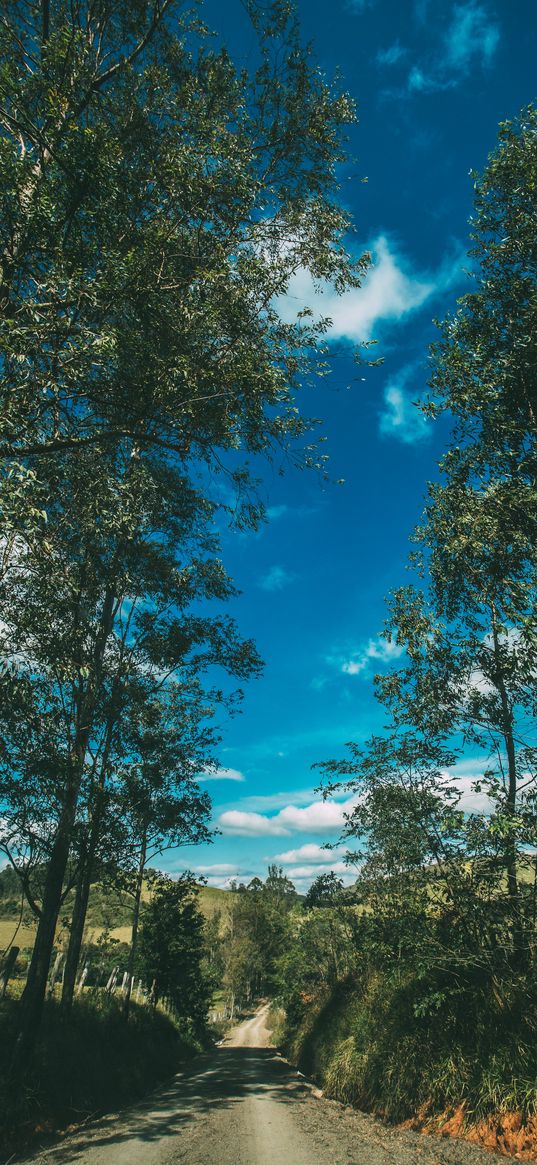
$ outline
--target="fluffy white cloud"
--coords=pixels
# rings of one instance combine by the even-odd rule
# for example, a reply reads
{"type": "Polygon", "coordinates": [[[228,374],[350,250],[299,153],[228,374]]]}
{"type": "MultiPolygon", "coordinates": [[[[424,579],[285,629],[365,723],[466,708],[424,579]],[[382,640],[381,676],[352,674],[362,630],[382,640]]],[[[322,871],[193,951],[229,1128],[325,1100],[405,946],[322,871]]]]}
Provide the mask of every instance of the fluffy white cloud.
{"type": "MultiPolygon", "coordinates": [[[[306,865],[302,866],[292,867],[286,871],[287,876],[292,880],[297,879],[315,879],[319,874],[328,872],[326,866],[320,867],[316,865],[306,865]]],[[[331,872],[340,875],[349,874],[348,869],[344,862],[333,862],[330,868],[331,872]]],[[[355,880],[357,874],[354,874],[352,880],[355,880]]]]}
{"type": "Polygon", "coordinates": [[[206,879],[207,887],[228,890],[234,878],[229,876],[215,875],[209,875],[206,879]]]}
{"type": "Polygon", "coordinates": [[[315,284],[309,271],[303,268],[297,272],[290,282],[287,294],[278,300],[279,312],[285,322],[295,322],[298,311],[307,306],[311,309],[315,318],[328,317],[333,320],[328,339],[345,339],[355,343],[373,338],[380,323],[395,323],[422,307],[426,301],[447,288],[459,277],[460,260],[451,256],[434,272],[417,272],[386,236],[380,234],[369,246],[373,259],[373,264],[361,287],[338,296],[327,283],[315,284]]]}
{"type": "Polygon", "coordinates": [[[271,836],[288,836],[295,832],[314,833],[326,833],[341,832],[344,825],[345,815],[352,807],[354,801],[350,800],[342,803],[331,800],[318,800],[304,807],[288,804],[274,816],[268,817],[258,813],[236,809],[223,812],[218,819],[217,824],[224,834],[250,837],[271,836]]]}
{"type": "Polygon", "coordinates": [[[282,590],[286,586],[293,581],[294,576],[283,567],[279,565],[273,565],[270,569],[267,574],[259,580],[259,586],[266,591],[271,592],[282,590]]]}
{"type": "Polygon", "coordinates": [[[313,863],[317,865],[329,865],[342,857],[346,851],[343,847],[328,849],[315,843],[307,843],[297,848],[289,850],[275,855],[271,860],[285,864],[293,864],[303,861],[313,863]]]}
{"type": "Polygon", "coordinates": [[[244,782],[246,778],[243,773],[238,770],[233,768],[224,767],[213,770],[209,769],[205,770],[199,775],[198,780],[204,782],[216,780],[220,780],[238,782],[244,782]]]}
{"type": "Polygon", "coordinates": [[[456,4],[453,9],[452,20],[445,37],[446,66],[466,74],[475,62],[487,66],[491,63],[499,43],[500,35],[499,28],[483,5],[471,0],[467,3],[456,4]]]}
{"type": "Polygon", "coordinates": [[[239,810],[229,810],[220,814],[217,824],[224,834],[248,837],[271,836],[285,836],[288,832],[278,821],[278,816],[271,818],[258,813],[239,810]]]}
{"type": "Polygon", "coordinates": [[[301,805],[309,805],[316,795],[313,787],[296,790],[289,790],[267,794],[257,794],[241,797],[239,802],[233,801],[220,805],[220,811],[239,808],[247,812],[266,813],[283,808],[288,804],[301,805]]]}
{"type": "Polygon", "coordinates": [[[441,37],[437,51],[426,60],[413,65],[408,74],[407,93],[431,93],[455,88],[477,67],[485,68],[491,65],[500,40],[500,29],[487,8],[476,0],[469,0],[454,5],[450,20],[441,37]]]}
{"type": "Polygon", "coordinates": [[[495,762],[482,755],[474,758],[468,757],[463,759],[449,769],[443,770],[442,775],[456,788],[460,795],[459,808],[466,813],[479,813],[486,814],[492,812],[493,804],[485,792],[477,791],[474,787],[475,783],[483,776],[486,771],[495,767],[495,762]]]}
{"type": "Polygon", "coordinates": [[[384,391],[385,407],[379,416],[379,430],[382,435],[394,437],[406,444],[412,444],[426,437],[429,432],[429,425],[423,414],[414,403],[414,399],[418,394],[416,383],[420,376],[419,365],[412,363],[400,369],[386,384],[384,391]]]}
{"type": "Polygon", "coordinates": [[[379,638],[374,638],[369,640],[368,644],[349,658],[340,662],[341,671],[349,675],[358,675],[365,671],[372,660],[379,664],[390,663],[399,658],[404,653],[404,648],[393,641],[389,641],[379,638]]]}

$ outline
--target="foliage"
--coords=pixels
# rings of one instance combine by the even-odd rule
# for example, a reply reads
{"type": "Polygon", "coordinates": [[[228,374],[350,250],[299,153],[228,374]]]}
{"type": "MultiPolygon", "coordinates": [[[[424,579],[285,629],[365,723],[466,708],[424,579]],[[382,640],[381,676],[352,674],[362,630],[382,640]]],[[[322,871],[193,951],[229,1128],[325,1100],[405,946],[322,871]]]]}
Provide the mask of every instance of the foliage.
{"type": "Polygon", "coordinates": [[[237,894],[231,906],[223,936],[224,976],[223,981],[232,1014],[235,1008],[267,993],[274,993],[278,980],[278,963],[287,942],[288,920],[297,901],[297,894],[291,881],[285,876],[281,867],[270,865],[264,884],[260,878],[253,878],[243,893],[237,894]]]}
{"type": "Polygon", "coordinates": [[[426,981],[410,972],[367,971],[362,967],[359,974],[339,984],[337,989],[302,1005],[301,1013],[288,1016],[282,1045],[304,1072],[315,1076],[329,1096],[399,1121],[421,1113],[445,1112],[463,1103],[470,1121],[501,1111],[521,1112],[523,1119],[535,1111],[535,1028],[533,1015],[527,1008],[527,999],[513,996],[507,1006],[498,1003],[491,985],[478,974],[455,983],[440,971],[426,981]]]}
{"type": "MultiPolygon", "coordinates": [[[[331,1095],[398,1119],[463,1104],[469,1120],[494,1112],[519,1111],[523,1120],[535,1110],[535,979],[537,872],[534,853],[537,835],[534,723],[537,667],[535,545],[535,397],[537,113],[529,108],[516,123],[501,125],[499,145],[476,187],[476,213],[472,225],[474,259],[473,290],[463,297],[432,351],[429,414],[450,413],[454,428],[452,442],[440,465],[440,480],[429,487],[424,519],[414,538],[414,582],[392,595],[385,635],[404,650],[399,665],[376,679],[377,694],[390,719],[385,732],[360,746],[351,744],[346,758],[323,763],[323,792],[343,791],[354,800],[343,833],[360,865],[352,930],[353,958],[347,975],[313,976],[306,923],[297,926],[282,966],[286,969],[287,1047],[305,1070],[315,1072],[331,1095]],[[469,760],[474,777],[462,788],[460,773],[469,760]]],[[[325,906],[310,913],[336,922],[343,908],[325,906]]],[[[311,889],[322,901],[322,884],[311,889]]]]}
{"type": "Polygon", "coordinates": [[[124,836],[119,808],[139,776],[140,707],[152,707],[165,737],[171,706],[183,735],[182,761],[159,775],[161,797],[144,798],[156,846],[202,836],[207,807],[190,782],[195,769],[213,763],[216,735],[209,725],[224,693],[205,686],[205,671],[215,665],[242,681],[261,666],[252,642],[242,640],[229,617],[204,614],[207,599],[220,606],[235,593],[219,557],[216,520],[255,527],[263,515],[249,458],[285,453],[322,471],[326,459],[307,439],[313,424],[296,409],[296,392],[314,373],[326,373],[325,322],[299,312],[295,324],[282,324],[277,303],[298,267],[342,290],[358,285],[368,259],[351,260],[343,242],[350,220],[337,204],[336,164],[342,160],[344,127],[355,118],[350,100],[322,76],[304,47],[289,4],[247,5],[257,42],[251,70],[235,68],[226,50],[178,0],[54,3],[8,4],[0,26],[0,294],[1,300],[0,487],[4,524],[0,546],[0,667],[4,682],[0,768],[1,840],[38,922],[16,1049],[20,1071],[37,1031],[57,922],[70,885],[77,884],[65,1000],[71,1000],[94,864],[117,864],[124,836]]]}
{"type": "Polygon", "coordinates": [[[204,1029],[210,996],[211,985],[203,973],[204,941],[204,920],[198,904],[198,887],[191,874],[183,874],[176,880],[162,876],[155,882],[150,900],[145,909],[140,929],[139,953],[139,965],[147,981],[152,983],[152,996],[155,1002],[160,998],[167,999],[177,1017],[187,1023],[198,1036],[204,1029]]]}
{"type": "MultiPolygon", "coordinates": [[[[16,1097],[7,1094],[4,1058],[0,1075],[1,1116],[0,1121],[0,1142],[4,1154],[19,1151],[37,1134],[49,1133],[100,1112],[113,1111],[142,1096],[160,1081],[172,1075],[180,1064],[191,1057],[200,1048],[189,1031],[170,1016],[143,1006],[134,1005],[129,1026],[124,1024],[120,1001],[92,991],[79,1000],[67,1021],[55,1001],[46,1000],[42,1031],[38,1041],[33,1064],[16,1097]]],[[[3,1048],[10,1045],[17,1025],[17,1002],[11,998],[0,1003],[0,1036],[3,1048]]]]}
{"type": "Polygon", "coordinates": [[[344,883],[333,871],[326,873],[322,873],[317,876],[310,887],[305,897],[304,905],[306,909],[325,906],[332,906],[341,895],[344,883]]]}

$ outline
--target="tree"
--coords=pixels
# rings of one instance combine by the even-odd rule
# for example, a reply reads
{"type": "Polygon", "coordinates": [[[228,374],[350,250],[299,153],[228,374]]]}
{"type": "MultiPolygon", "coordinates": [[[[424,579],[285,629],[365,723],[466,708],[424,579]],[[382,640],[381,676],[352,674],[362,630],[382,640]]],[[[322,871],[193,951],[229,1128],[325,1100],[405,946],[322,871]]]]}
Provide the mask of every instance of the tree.
{"type": "Polygon", "coordinates": [[[274,300],[300,265],[343,288],[357,283],[366,261],[351,262],[342,242],[349,219],[334,201],[342,127],[354,118],[352,103],[323,80],[309,53],[301,47],[291,5],[278,3],[246,7],[258,35],[258,60],[253,75],[235,69],[224,47],[214,47],[201,25],[174,0],[93,4],[80,0],[71,5],[9,2],[0,33],[0,59],[3,79],[0,112],[3,231],[0,241],[5,326],[5,405],[0,452],[15,463],[93,445],[110,450],[123,443],[160,450],[183,462],[203,456],[218,470],[222,451],[243,447],[256,453],[308,429],[294,411],[294,392],[307,365],[321,356],[323,327],[304,317],[293,326],[282,325],[274,300]]]}
{"type": "Polygon", "coordinates": [[[16,847],[25,887],[28,893],[28,846],[33,864],[37,831],[40,862],[47,861],[41,904],[32,896],[40,920],[24,995],[18,1056],[24,1057],[37,1029],[57,922],[63,898],[69,859],[73,859],[77,891],[65,997],[67,1006],[72,993],[94,860],[104,820],[104,807],[119,755],[128,747],[128,726],[134,699],[141,703],[167,688],[179,728],[191,720],[188,737],[201,767],[212,757],[212,738],[200,728],[194,743],[194,724],[212,716],[214,700],[199,682],[204,669],[217,663],[242,679],[258,669],[259,661],[252,644],[239,639],[233,621],[222,616],[208,618],[188,610],[196,600],[225,600],[234,590],[214,554],[214,541],[207,532],[213,509],[172,470],[155,458],[117,459],[114,476],[106,461],[87,450],[76,457],[94,471],[93,489],[81,492],[72,475],[73,453],[63,455],[62,464],[49,463],[53,477],[61,476],[65,495],[57,501],[52,533],[36,534],[30,551],[13,560],[4,580],[4,634],[14,666],[10,675],[11,702],[4,702],[4,739],[9,746],[4,755],[2,794],[8,813],[9,836],[5,846],[12,861],[16,847]]]}
{"type": "Polygon", "coordinates": [[[330,907],[334,905],[341,896],[343,889],[343,880],[336,875],[332,870],[328,872],[320,874],[315,878],[306,895],[304,901],[304,908],[307,910],[317,907],[330,907]]]}
{"type": "Polygon", "coordinates": [[[537,664],[535,546],[535,470],[536,462],[535,389],[536,262],[537,112],[530,108],[515,122],[500,126],[500,142],[476,188],[476,213],[472,223],[474,289],[460,300],[457,313],[441,327],[441,339],[432,349],[431,396],[423,409],[431,415],[449,411],[454,423],[453,441],[440,464],[441,479],[429,486],[424,522],[414,536],[417,582],[394,593],[385,635],[406,650],[401,665],[377,679],[377,692],[391,719],[389,735],[371,740],[365,750],[352,748],[350,760],[327,764],[325,775],[360,795],[345,832],[364,839],[367,859],[362,878],[375,911],[392,909],[392,931],[405,909],[411,924],[404,940],[410,953],[420,918],[434,938],[428,958],[485,964],[498,992],[498,977],[509,983],[526,972],[535,944],[535,891],[522,876],[537,836],[534,725],[537,664]],[[473,789],[487,799],[486,813],[463,812],[460,790],[448,770],[470,751],[482,759],[473,789]]]}
{"type": "Polygon", "coordinates": [[[152,988],[154,1004],[164,997],[169,1001],[176,1015],[190,1025],[198,1036],[203,1032],[210,998],[210,982],[203,973],[204,943],[204,920],[198,904],[198,887],[192,875],[186,873],[176,880],[161,876],[155,884],[150,902],[146,906],[140,929],[140,966],[152,988]]]}
{"type": "Polygon", "coordinates": [[[211,837],[209,826],[210,798],[200,788],[196,776],[207,761],[207,735],[200,731],[199,720],[206,712],[205,707],[197,708],[195,699],[188,703],[184,691],[172,692],[140,708],[138,723],[131,726],[127,769],[118,800],[118,807],[124,825],[128,822],[127,850],[136,857],[136,869],[133,889],[134,904],[127,987],[125,994],[125,1014],[128,1018],[136,952],[138,927],[144,876],[148,865],[168,848],[208,841],[211,837]]]}
{"type": "MultiPolygon", "coordinates": [[[[11,640],[2,649],[7,678],[6,804],[17,815],[16,844],[47,856],[38,934],[24,1001],[18,1057],[21,1064],[38,1025],[54,933],[80,820],[105,771],[86,764],[89,753],[111,747],[121,719],[111,659],[128,656],[128,598],[134,572],[142,572],[137,613],[171,581],[188,590],[196,579],[197,597],[230,595],[224,572],[205,557],[171,571],[169,555],[159,553],[150,516],[157,512],[162,481],[165,516],[179,527],[183,510],[209,523],[215,507],[205,495],[216,474],[225,474],[234,488],[236,520],[256,524],[261,514],[245,458],[294,445],[301,460],[322,467],[323,460],[304,440],[312,425],[295,411],[296,391],[312,371],[325,372],[324,323],[299,314],[295,325],[282,324],[276,301],[299,266],[343,289],[359,283],[367,259],[351,262],[343,242],[349,219],[335,201],[343,126],[355,116],[349,99],[325,82],[301,44],[289,5],[247,6],[258,35],[258,63],[252,75],[235,70],[224,48],[214,48],[202,27],[173,0],[90,3],[9,2],[0,27],[0,118],[2,359],[0,443],[2,500],[7,517],[1,556],[11,584],[2,615],[11,640]],[[43,731],[45,716],[53,721],[50,738],[43,731]]],[[[173,669],[184,655],[183,632],[175,615],[152,636],[151,651],[173,669]]],[[[222,644],[230,628],[221,621],[212,638],[222,644]]],[[[245,671],[245,646],[234,657],[245,671]]]]}
{"type": "Polygon", "coordinates": [[[232,1016],[237,1002],[250,1000],[263,994],[274,990],[277,976],[277,963],[286,941],[288,916],[297,901],[297,895],[293,883],[284,875],[282,867],[273,864],[268,867],[268,872],[265,884],[257,877],[251,880],[244,893],[237,894],[229,912],[229,917],[224,946],[225,956],[224,984],[228,993],[232,1016]]]}

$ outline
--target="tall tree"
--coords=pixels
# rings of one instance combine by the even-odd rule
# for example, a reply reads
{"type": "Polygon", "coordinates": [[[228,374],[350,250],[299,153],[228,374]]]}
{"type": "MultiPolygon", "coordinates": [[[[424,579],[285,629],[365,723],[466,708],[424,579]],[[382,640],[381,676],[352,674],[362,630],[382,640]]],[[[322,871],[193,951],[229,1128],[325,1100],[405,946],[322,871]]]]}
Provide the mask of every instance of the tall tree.
{"type": "Polygon", "coordinates": [[[178,0],[142,0],[138,3],[39,2],[9,0],[0,30],[1,93],[0,126],[3,225],[1,239],[5,355],[0,452],[12,462],[94,444],[104,449],[129,439],[142,449],[154,447],[182,460],[203,455],[216,471],[222,449],[264,450],[309,428],[294,411],[294,395],[306,368],[323,358],[323,326],[303,317],[295,326],[282,324],[275,300],[301,265],[342,288],[358,283],[366,261],[351,262],[342,240],[349,220],[334,200],[342,127],[354,117],[351,101],[324,81],[307,50],[302,49],[290,4],[247,5],[258,36],[257,65],[251,76],[235,69],[225,49],[216,46],[178,0]]]}
{"type": "MultiPolygon", "coordinates": [[[[223,472],[234,487],[240,521],[256,522],[260,515],[245,458],[299,442],[301,460],[322,466],[315,449],[301,441],[312,426],[295,411],[296,392],[312,370],[324,370],[324,325],[303,314],[294,325],[282,324],[276,301],[300,266],[342,289],[358,284],[367,260],[351,261],[343,243],[349,220],[336,201],[342,130],[355,114],[347,97],[325,82],[301,42],[289,4],[247,5],[257,34],[257,62],[251,74],[235,69],[225,49],[214,46],[202,26],[174,0],[114,1],[8,1],[0,27],[0,118],[2,358],[0,442],[2,496],[7,515],[5,551],[12,592],[4,600],[10,641],[3,652],[11,674],[9,749],[19,790],[24,768],[43,803],[42,822],[53,822],[38,932],[24,1003],[21,1050],[37,1027],[55,927],[87,776],[87,760],[102,733],[102,692],[128,616],[128,598],[134,577],[152,574],[138,585],[138,613],[170,584],[223,598],[230,593],[223,571],[203,555],[175,570],[155,543],[169,538],[153,521],[166,473],[174,481],[163,492],[164,524],[192,511],[193,478],[207,486],[223,472]],[[44,745],[48,793],[25,746],[27,723],[37,741],[45,713],[60,724],[59,735],[44,745]],[[47,819],[46,796],[55,810],[47,819]]],[[[184,632],[174,614],[152,639],[152,652],[174,668],[184,653],[184,632]]],[[[215,655],[231,628],[222,621],[211,632],[215,655]]]]}
{"type": "Polygon", "coordinates": [[[178,880],[162,877],[155,883],[151,899],[146,908],[140,931],[140,961],[146,977],[151,984],[154,1004],[163,996],[168,1000],[177,1016],[192,1027],[196,1035],[200,1035],[204,1028],[210,997],[210,981],[204,970],[204,919],[198,904],[199,888],[191,874],[185,873],[178,880]]]}
{"type": "Polygon", "coordinates": [[[537,632],[535,526],[537,432],[535,422],[537,112],[530,107],[514,122],[501,125],[499,143],[476,187],[476,211],[472,223],[473,289],[460,300],[456,314],[441,326],[441,340],[432,348],[431,395],[423,407],[430,416],[446,411],[453,419],[453,440],[440,465],[440,479],[429,487],[424,520],[414,538],[418,581],[394,594],[386,634],[407,650],[401,666],[377,680],[379,696],[391,715],[392,735],[371,741],[366,751],[355,749],[349,761],[327,765],[327,774],[338,779],[347,774],[362,796],[349,820],[348,833],[363,835],[370,856],[369,873],[375,861],[391,897],[395,880],[404,869],[413,886],[422,885],[421,913],[427,915],[432,862],[443,885],[441,900],[465,935],[466,952],[472,960],[480,949],[487,964],[508,977],[525,971],[536,943],[534,897],[519,875],[537,838],[535,745],[534,739],[537,632]],[[482,758],[475,790],[487,799],[484,813],[467,814],[457,804],[461,792],[445,774],[457,757],[482,758]]]}

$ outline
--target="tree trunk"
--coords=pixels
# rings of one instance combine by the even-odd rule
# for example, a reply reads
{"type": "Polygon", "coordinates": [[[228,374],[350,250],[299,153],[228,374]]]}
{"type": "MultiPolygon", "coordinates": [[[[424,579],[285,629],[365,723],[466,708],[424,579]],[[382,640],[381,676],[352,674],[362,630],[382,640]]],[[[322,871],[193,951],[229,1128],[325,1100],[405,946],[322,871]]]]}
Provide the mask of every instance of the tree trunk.
{"type": "Polygon", "coordinates": [[[99,775],[95,791],[95,804],[90,826],[89,839],[82,858],[80,872],[76,890],[68,949],[66,960],[61,1003],[63,1010],[67,1011],[71,1009],[73,1001],[91,884],[104,807],[104,796],[114,732],[118,717],[117,691],[118,685],[116,676],[113,686],[112,708],[107,722],[105,740],[99,775]]]}
{"type": "Polygon", "coordinates": [[[41,1020],[57,923],[62,901],[63,887],[76,811],[78,792],[78,781],[72,780],[65,800],[50,858],[43,893],[42,907],[25,988],[22,996],[20,1022],[11,1065],[11,1077],[16,1080],[24,1069],[31,1055],[41,1020]]]}
{"type": "Polygon", "coordinates": [[[104,597],[99,629],[96,636],[93,658],[94,673],[92,683],[81,697],[77,713],[77,725],[75,741],[62,809],[47,869],[40,917],[25,989],[21,1001],[20,1023],[11,1063],[11,1081],[15,1086],[30,1059],[41,1021],[56,928],[62,901],[63,888],[76,816],[87,747],[91,732],[97,693],[101,678],[105,647],[113,626],[114,612],[114,591],[108,586],[104,597]]]}
{"type": "Polygon", "coordinates": [[[62,1010],[67,1011],[71,1009],[73,1001],[87,910],[93,863],[93,856],[90,851],[84,854],[77,884],[71,924],[71,929],[65,965],[61,1001],[62,1010]]]}
{"type": "MultiPolygon", "coordinates": [[[[502,722],[501,727],[507,759],[507,792],[505,805],[508,817],[514,817],[517,806],[517,783],[516,752],[513,731],[513,715],[508,696],[501,662],[500,647],[497,626],[496,611],[492,607],[492,633],[495,663],[493,682],[499,695],[502,712],[502,722]]],[[[513,929],[513,942],[515,958],[518,963],[525,960],[525,939],[518,880],[517,859],[518,855],[515,838],[511,833],[507,839],[505,851],[505,862],[510,910],[513,929]]]]}
{"type": "Polygon", "coordinates": [[[141,849],[135,891],[132,926],[132,932],[127,971],[128,977],[123,1008],[125,1020],[128,1020],[130,1009],[135,958],[136,951],[143,880],[146,862],[147,850],[147,838],[144,836],[141,849]]]}

